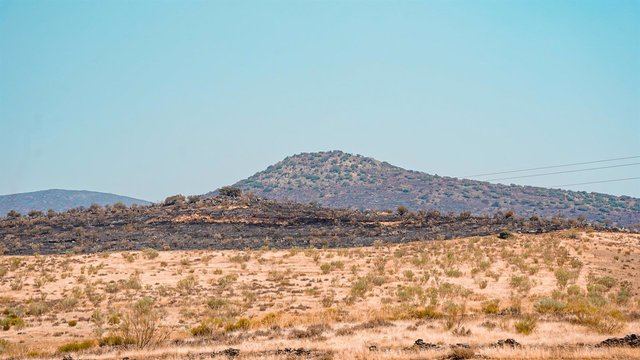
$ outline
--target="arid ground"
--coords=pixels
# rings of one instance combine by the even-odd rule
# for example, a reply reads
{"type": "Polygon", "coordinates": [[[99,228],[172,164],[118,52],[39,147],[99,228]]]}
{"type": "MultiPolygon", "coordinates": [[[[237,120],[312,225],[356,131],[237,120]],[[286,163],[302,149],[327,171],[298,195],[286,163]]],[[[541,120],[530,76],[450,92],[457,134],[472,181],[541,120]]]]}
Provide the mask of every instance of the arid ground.
{"type": "Polygon", "coordinates": [[[341,249],[228,250],[106,252],[86,255],[0,256],[0,358],[72,358],[76,359],[223,358],[406,359],[454,358],[517,359],[593,358],[614,359],[640,358],[640,348],[597,345],[605,339],[640,332],[640,234],[569,230],[539,235],[513,235],[506,239],[490,236],[341,249]],[[499,340],[514,339],[519,345],[499,340]]]}

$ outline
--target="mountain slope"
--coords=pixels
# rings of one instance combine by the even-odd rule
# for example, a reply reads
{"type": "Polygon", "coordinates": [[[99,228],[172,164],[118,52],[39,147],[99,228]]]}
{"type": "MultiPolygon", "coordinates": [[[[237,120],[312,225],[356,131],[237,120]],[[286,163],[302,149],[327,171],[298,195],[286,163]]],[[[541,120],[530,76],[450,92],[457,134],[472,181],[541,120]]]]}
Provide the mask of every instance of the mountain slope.
{"type": "Polygon", "coordinates": [[[325,206],[367,209],[394,209],[402,205],[414,210],[438,210],[442,212],[454,212],[469,211],[475,214],[512,210],[522,216],[540,215],[547,217],[559,215],[572,218],[583,217],[591,221],[603,222],[630,227],[638,227],[640,223],[640,199],[624,196],[620,197],[597,193],[578,192],[527,186],[510,186],[479,181],[438,176],[404,169],[370,158],[337,151],[304,153],[288,157],[273,166],[233,185],[245,190],[271,199],[283,199],[301,202],[316,202],[325,206]]]}
{"type": "Polygon", "coordinates": [[[20,213],[25,214],[32,210],[46,211],[50,209],[57,211],[63,211],[81,206],[88,207],[93,204],[104,205],[113,204],[121,202],[128,206],[133,204],[144,205],[151,204],[146,201],[129,197],[106,193],[87,191],[51,189],[41,191],[4,195],[0,196],[0,216],[4,216],[9,211],[14,210],[20,213]]]}

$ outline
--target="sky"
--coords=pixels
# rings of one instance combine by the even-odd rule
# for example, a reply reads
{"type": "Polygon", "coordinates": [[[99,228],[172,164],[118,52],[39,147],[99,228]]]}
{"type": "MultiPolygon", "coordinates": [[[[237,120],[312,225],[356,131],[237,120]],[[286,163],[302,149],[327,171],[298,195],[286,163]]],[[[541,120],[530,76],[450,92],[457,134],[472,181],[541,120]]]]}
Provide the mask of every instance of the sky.
{"type": "MultiPolygon", "coordinates": [[[[8,1],[0,1],[0,195],[54,188],[104,191],[156,201],[173,194],[200,194],[231,184],[295,153],[338,149],[379,159],[405,168],[440,175],[456,176],[640,155],[640,1],[316,1],[8,1]]],[[[509,180],[501,182],[548,186],[640,176],[640,165],[509,180]]],[[[570,189],[640,197],[640,180],[564,187],[570,189]]],[[[640,162],[636,159],[583,166],[589,167],[640,162]]]]}

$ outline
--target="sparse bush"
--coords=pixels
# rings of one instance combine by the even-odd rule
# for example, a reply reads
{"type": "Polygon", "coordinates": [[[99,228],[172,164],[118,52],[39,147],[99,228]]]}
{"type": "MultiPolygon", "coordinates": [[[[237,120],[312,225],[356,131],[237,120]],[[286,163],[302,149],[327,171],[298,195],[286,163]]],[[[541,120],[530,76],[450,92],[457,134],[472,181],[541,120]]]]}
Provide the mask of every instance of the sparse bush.
{"type": "Polygon", "coordinates": [[[537,321],[535,317],[531,316],[526,316],[521,319],[515,322],[515,324],[514,324],[516,332],[524,335],[528,335],[532,333],[535,329],[537,326],[537,321]]]}
{"type": "Polygon", "coordinates": [[[0,339],[0,354],[2,354],[6,352],[10,349],[11,344],[8,340],[2,339],[0,339]]]}
{"type": "Polygon", "coordinates": [[[520,292],[524,292],[525,293],[529,291],[531,287],[531,282],[529,278],[523,275],[513,275],[510,279],[510,286],[520,292]]]}
{"type": "Polygon", "coordinates": [[[190,331],[193,336],[200,337],[204,337],[212,335],[214,332],[210,325],[204,322],[201,322],[200,324],[190,329],[190,331]]]}
{"type": "Polygon", "coordinates": [[[127,342],[127,341],[124,337],[117,335],[108,335],[99,339],[99,345],[100,347],[109,346],[116,346],[131,345],[131,342],[127,342]]]}
{"type": "Polygon", "coordinates": [[[493,300],[486,301],[482,303],[482,312],[489,315],[493,315],[498,313],[499,311],[499,300],[495,299],[493,300]]]}
{"type": "Polygon", "coordinates": [[[146,297],[130,305],[123,314],[118,330],[120,335],[128,342],[140,348],[144,348],[162,341],[168,336],[168,332],[163,331],[160,323],[162,317],[162,313],[154,307],[154,300],[150,298],[146,297]]]}
{"type": "Polygon", "coordinates": [[[559,268],[554,272],[557,282],[557,283],[560,288],[564,288],[567,286],[568,282],[572,277],[572,273],[567,270],[563,268],[559,268]]]}
{"type": "Polygon", "coordinates": [[[0,320],[0,327],[6,331],[13,327],[17,328],[21,328],[25,326],[24,320],[20,317],[16,311],[12,310],[4,310],[5,317],[0,320]]]}
{"type": "Polygon", "coordinates": [[[539,313],[544,314],[559,314],[563,312],[566,308],[566,303],[552,298],[546,297],[541,299],[534,305],[534,309],[539,313]]]}
{"type": "Polygon", "coordinates": [[[68,343],[62,345],[58,348],[58,352],[62,353],[71,352],[75,352],[89,349],[95,346],[96,346],[96,342],[92,340],[87,340],[83,341],[76,341],[68,343]]]}
{"type": "Polygon", "coordinates": [[[224,328],[225,332],[231,332],[241,330],[245,330],[249,328],[250,327],[250,323],[249,319],[245,318],[241,318],[236,321],[227,323],[224,328]]]}
{"type": "Polygon", "coordinates": [[[196,287],[198,283],[196,278],[194,275],[190,275],[178,281],[176,286],[178,290],[179,291],[184,294],[192,292],[196,287]]]}
{"type": "Polygon", "coordinates": [[[145,258],[149,259],[149,260],[157,258],[159,255],[158,251],[152,248],[146,248],[142,250],[142,252],[145,258]]]}

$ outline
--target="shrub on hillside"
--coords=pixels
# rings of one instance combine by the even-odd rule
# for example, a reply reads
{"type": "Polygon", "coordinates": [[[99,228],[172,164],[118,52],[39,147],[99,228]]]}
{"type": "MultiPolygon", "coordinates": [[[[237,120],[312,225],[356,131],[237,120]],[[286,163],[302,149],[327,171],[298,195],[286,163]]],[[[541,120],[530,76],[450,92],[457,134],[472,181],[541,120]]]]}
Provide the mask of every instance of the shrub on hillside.
{"type": "Polygon", "coordinates": [[[224,196],[235,197],[239,197],[242,195],[242,191],[238,188],[230,186],[226,186],[219,189],[219,194],[224,196]]]}

